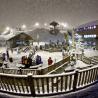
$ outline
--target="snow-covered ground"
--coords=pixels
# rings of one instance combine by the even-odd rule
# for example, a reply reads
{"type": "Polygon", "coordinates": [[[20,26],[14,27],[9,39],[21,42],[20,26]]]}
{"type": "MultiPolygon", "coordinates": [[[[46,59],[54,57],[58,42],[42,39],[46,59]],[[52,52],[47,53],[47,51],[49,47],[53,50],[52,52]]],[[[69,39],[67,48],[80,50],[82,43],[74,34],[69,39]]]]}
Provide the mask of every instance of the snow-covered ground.
{"type": "Polygon", "coordinates": [[[92,48],[90,49],[86,49],[84,50],[84,54],[87,58],[88,57],[98,56],[98,50],[93,50],[92,48]]]}
{"type": "MultiPolygon", "coordinates": [[[[84,49],[84,54],[87,58],[88,57],[98,56],[98,50],[93,50],[93,48],[89,48],[91,49],[84,49]]],[[[78,49],[77,50],[73,49],[69,51],[72,55],[72,53],[79,54],[81,54],[83,52],[78,49]]]]}
{"type": "Polygon", "coordinates": [[[79,60],[77,60],[75,65],[74,66],[70,66],[70,64],[65,70],[67,71],[68,70],[80,68],[83,68],[91,66],[91,65],[85,63],[79,60]]]}
{"type": "MultiPolygon", "coordinates": [[[[63,56],[62,58],[62,52],[55,52],[41,51],[37,51],[34,56],[34,60],[35,59],[36,55],[40,55],[42,57],[43,65],[42,63],[42,68],[47,67],[48,66],[47,62],[48,63],[47,61],[49,57],[51,57],[53,61],[53,63],[55,63],[61,60],[62,60],[63,56]]],[[[15,68],[19,68],[16,66],[18,62],[19,63],[20,63],[22,55],[23,56],[28,56],[29,55],[29,51],[25,53],[24,52],[18,53],[16,52],[18,51],[13,51],[13,54],[9,49],[9,53],[10,57],[12,57],[14,59],[14,63],[10,63],[9,65],[11,65],[8,67],[15,68]]],[[[97,56],[98,56],[98,51],[97,50],[89,49],[85,49],[84,51],[84,55],[88,57],[97,56]]],[[[87,64],[86,64],[81,61],[77,61],[76,65],[74,66],[77,67],[84,67],[89,65],[87,64]]],[[[1,47],[0,49],[0,53],[5,53],[6,52],[6,48],[4,47],[5,48],[1,47]]],[[[72,54],[73,52],[81,54],[81,51],[77,51],[79,50],[75,51],[70,51],[72,54]]],[[[71,66],[68,67],[71,68],[71,66]]]]}
{"type": "MultiPolygon", "coordinates": [[[[63,56],[62,58],[62,53],[60,52],[55,52],[41,51],[37,51],[34,56],[34,60],[35,59],[37,55],[41,56],[43,64],[42,63],[42,68],[44,68],[48,66],[48,62],[47,61],[49,57],[51,57],[53,61],[53,63],[55,63],[61,60],[62,60],[63,56]]],[[[17,65],[18,62],[19,64],[21,61],[21,57],[23,56],[27,56],[28,58],[29,52],[24,53],[26,52],[17,53],[17,51],[13,51],[13,54],[9,49],[9,53],[10,57],[12,57],[14,61],[13,63],[10,63],[10,67],[12,68],[14,68],[12,67],[17,68],[16,64],[17,65]],[[14,62],[14,66],[13,64],[14,62]]],[[[0,53],[6,53],[6,48],[0,48],[0,53]]]]}
{"type": "Polygon", "coordinates": [[[35,59],[36,55],[40,55],[42,58],[43,64],[43,68],[48,66],[48,62],[47,61],[49,57],[51,57],[53,61],[53,63],[55,63],[61,60],[62,60],[63,56],[62,58],[62,53],[60,52],[51,52],[43,51],[40,51],[36,52],[36,53],[34,57],[35,59]]]}

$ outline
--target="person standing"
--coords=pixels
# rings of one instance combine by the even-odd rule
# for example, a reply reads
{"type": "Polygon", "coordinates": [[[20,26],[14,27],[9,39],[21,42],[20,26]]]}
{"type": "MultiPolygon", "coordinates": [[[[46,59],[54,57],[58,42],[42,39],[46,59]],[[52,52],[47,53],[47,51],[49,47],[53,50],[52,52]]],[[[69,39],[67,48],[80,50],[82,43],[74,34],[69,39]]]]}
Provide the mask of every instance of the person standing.
{"type": "Polygon", "coordinates": [[[9,53],[8,48],[6,52],[7,56],[8,61],[9,59],[9,53]]]}
{"type": "Polygon", "coordinates": [[[32,59],[29,57],[28,56],[27,63],[27,67],[28,69],[31,65],[32,67],[32,59]]]}
{"type": "Polygon", "coordinates": [[[37,55],[36,58],[36,65],[42,64],[43,63],[42,60],[41,56],[37,55]]]}
{"type": "Polygon", "coordinates": [[[54,62],[53,61],[50,56],[48,60],[48,65],[50,65],[54,62]]]}

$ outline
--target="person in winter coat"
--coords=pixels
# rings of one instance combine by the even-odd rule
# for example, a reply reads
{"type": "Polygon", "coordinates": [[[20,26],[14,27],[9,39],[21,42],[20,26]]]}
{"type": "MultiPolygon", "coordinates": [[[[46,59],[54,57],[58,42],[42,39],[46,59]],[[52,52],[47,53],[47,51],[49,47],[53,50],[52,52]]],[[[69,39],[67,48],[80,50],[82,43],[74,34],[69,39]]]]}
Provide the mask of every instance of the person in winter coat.
{"type": "Polygon", "coordinates": [[[32,60],[29,56],[28,58],[27,63],[27,67],[28,69],[31,65],[32,67],[32,60]]]}
{"type": "Polygon", "coordinates": [[[54,62],[53,61],[50,56],[48,60],[48,65],[50,65],[54,62]]]}
{"type": "Polygon", "coordinates": [[[42,56],[37,55],[36,58],[36,65],[42,64],[43,63],[41,57],[42,56]]]}

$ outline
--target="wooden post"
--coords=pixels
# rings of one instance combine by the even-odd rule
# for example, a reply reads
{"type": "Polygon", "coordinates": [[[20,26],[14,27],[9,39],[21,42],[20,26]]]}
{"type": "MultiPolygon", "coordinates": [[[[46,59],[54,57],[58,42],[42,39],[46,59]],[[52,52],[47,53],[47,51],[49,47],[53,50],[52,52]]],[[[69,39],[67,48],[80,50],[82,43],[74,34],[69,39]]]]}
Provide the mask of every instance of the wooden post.
{"type": "Polygon", "coordinates": [[[77,69],[74,75],[73,87],[73,91],[77,90],[76,89],[78,77],[78,71],[77,69]]]}
{"type": "Polygon", "coordinates": [[[35,93],[34,80],[31,73],[29,73],[28,76],[28,84],[30,87],[31,95],[35,97],[36,94],[35,93]]]}
{"type": "Polygon", "coordinates": [[[89,61],[90,59],[90,64],[92,64],[92,60],[90,58],[89,61]]]}
{"type": "Polygon", "coordinates": [[[23,69],[19,68],[19,74],[23,75],[22,74],[22,70],[23,69]]]}
{"type": "Polygon", "coordinates": [[[4,68],[2,66],[2,73],[4,73],[4,68]]]}

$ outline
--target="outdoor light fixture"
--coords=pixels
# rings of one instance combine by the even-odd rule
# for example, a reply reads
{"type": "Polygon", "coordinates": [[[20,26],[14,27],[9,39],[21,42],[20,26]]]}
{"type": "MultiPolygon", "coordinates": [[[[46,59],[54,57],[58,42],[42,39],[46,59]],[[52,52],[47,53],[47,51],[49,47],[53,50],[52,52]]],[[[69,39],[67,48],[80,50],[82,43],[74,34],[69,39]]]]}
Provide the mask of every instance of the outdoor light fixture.
{"type": "Polygon", "coordinates": [[[25,28],[26,30],[26,25],[24,23],[21,28],[24,30],[25,28]]]}
{"type": "Polygon", "coordinates": [[[44,26],[47,26],[47,23],[44,23],[44,26]]]}
{"type": "Polygon", "coordinates": [[[94,26],[94,30],[96,27],[97,26],[94,26]]]}
{"type": "Polygon", "coordinates": [[[7,26],[5,29],[5,31],[9,31],[10,29],[11,28],[7,26]]]}
{"type": "Polygon", "coordinates": [[[39,27],[40,23],[39,25],[39,22],[36,22],[34,26],[37,27],[39,27]]]}
{"type": "Polygon", "coordinates": [[[61,23],[59,24],[65,28],[69,25],[66,23],[62,23],[64,22],[61,23]]]}

